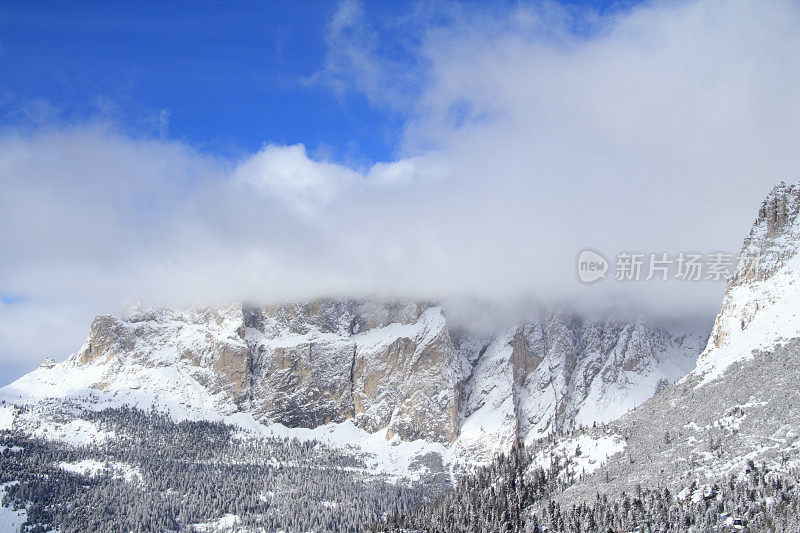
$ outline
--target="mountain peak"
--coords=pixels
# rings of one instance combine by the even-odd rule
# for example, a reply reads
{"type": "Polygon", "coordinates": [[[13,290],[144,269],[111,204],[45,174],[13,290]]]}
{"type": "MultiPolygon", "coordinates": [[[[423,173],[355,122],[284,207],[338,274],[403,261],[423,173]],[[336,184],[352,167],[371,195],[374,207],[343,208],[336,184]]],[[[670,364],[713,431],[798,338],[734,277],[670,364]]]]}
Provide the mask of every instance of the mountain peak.
{"type": "Polygon", "coordinates": [[[800,182],[786,184],[783,180],[771,190],[763,201],[749,234],[744,241],[737,270],[730,280],[732,285],[764,280],[770,277],[797,253],[797,247],[800,240],[800,226],[797,215],[800,210],[800,182]]]}
{"type": "Polygon", "coordinates": [[[749,235],[745,238],[735,274],[729,279],[721,310],[717,317],[706,349],[699,358],[696,372],[706,374],[708,380],[718,377],[730,364],[750,357],[753,351],[768,349],[800,335],[800,318],[796,304],[800,299],[800,286],[795,282],[800,272],[800,256],[797,252],[800,245],[800,182],[790,183],[781,182],[773,188],[763,201],[749,235]]]}
{"type": "Polygon", "coordinates": [[[774,234],[780,231],[785,227],[794,223],[800,208],[800,182],[788,183],[782,181],[771,190],[763,201],[755,224],[756,229],[765,225],[768,234],[774,234]]]}

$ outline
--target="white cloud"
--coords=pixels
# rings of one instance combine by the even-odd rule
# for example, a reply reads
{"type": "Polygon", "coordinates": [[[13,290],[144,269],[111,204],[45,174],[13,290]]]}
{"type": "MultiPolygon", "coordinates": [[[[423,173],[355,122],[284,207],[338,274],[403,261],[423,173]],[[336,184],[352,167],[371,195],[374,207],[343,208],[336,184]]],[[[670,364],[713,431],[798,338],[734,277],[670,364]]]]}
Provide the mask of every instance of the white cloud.
{"type": "Polygon", "coordinates": [[[450,168],[447,160],[438,154],[427,154],[423,156],[410,157],[393,162],[376,162],[369,170],[365,178],[370,185],[396,186],[401,185],[411,185],[413,181],[422,182],[429,184],[443,180],[450,176],[450,168]]]}
{"type": "MultiPolygon", "coordinates": [[[[357,170],[308,156],[303,146],[269,146],[237,162],[209,156],[179,142],[129,137],[107,126],[43,127],[32,134],[8,132],[0,138],[0,290],[24,295],[27,300],[0,308],[0,355],[11,364],[76,350],[92,313],[117,310],[130,298],[173,306],[244,299],[267,301],[324,295],[376,293],[434,298],[451,296],[528,297],[577,300],[641,300],[668,313],[713,315],[722,293],[719,285],[682,283],[626,285],[605,281],[587,288],[576,281],[574,260],[581,249],[591,247],[610,255],[623,251],[737,250],[765,193],[778,180],[800,177],[795,144],[800,135],[800,15],[796,4],[703,2],[649,5],[611,16],[574,20],[577,15],[554,8],[523,7],[502,15],[464,9],[422,31],[418,64],[426,70],[407,73],[409,78],[429,80],[410,109],[399,160],[357,170]],[[591,28],[588,38],[570,33],[575,26],[591,28]]],[[[355,87],[375,96],[396,94],[404,71],[388,73],[377,41],[358,59],[358,48],[332,50],[331,66],[347,91],[355,87]]],[[[353,24],[367,24],[357,4],[346,4],[331,27],[344,39],[353,24]]],[[[359,42],[380,37],[357,25],[359,42]]]]}
{"type": "Polygon", "coordinates": [[[333,163],[312,161],[306,154],[306,148],[301,144],[290,146],[268,145],[238,166],[234,174],[236,180],[252,187],[269,196],[276,196],[300,212],[311,213],[318,206],[327,204],[346,189],[356,184],[359,178],[357,173],[345,167],[333,163]]]}

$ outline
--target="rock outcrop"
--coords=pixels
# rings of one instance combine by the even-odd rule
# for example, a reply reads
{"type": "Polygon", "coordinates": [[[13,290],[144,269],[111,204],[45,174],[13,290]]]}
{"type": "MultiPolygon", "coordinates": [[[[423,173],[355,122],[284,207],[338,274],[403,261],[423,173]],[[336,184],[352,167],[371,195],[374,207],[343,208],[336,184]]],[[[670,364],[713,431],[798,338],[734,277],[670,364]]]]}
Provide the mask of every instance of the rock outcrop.
{"type": "Polygon", "coordinates": [[[800,273],[800,260],[797,253],[800,240],[800,183],[788,184],[781,182],[765,198],[750,232],[744,241],[735,272],[728,281],[721,311],[717,317],[706,349],[699,359],[700,370],[707,370],[712,366],[719,370],[735,359],[748,356],[754,349],[767,349],[779,342],[790,339],[800,329],[800,322],[793,304],[800,296],[800,289],[795,282],[800,273]]]}

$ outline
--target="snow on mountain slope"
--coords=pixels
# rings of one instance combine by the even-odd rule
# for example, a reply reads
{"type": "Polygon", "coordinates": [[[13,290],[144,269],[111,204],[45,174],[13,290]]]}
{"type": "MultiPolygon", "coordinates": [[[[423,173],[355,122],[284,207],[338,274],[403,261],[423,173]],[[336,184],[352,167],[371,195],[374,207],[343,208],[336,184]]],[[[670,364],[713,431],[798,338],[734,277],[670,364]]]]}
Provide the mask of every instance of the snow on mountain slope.
{"type": "Polygon", "coordinates": [[[569,466],[560,471],[559,475],[562,479],[573,474],[585,475],[594,472],[604,464],[610,457],[622,452],[625,448],[626,444],[624,440],[618,437],[601,435],[593,438],[586,434],[582,434],[577,436],[561,439],[557,445],[552,448],[541,450],[532,457],[529,471],[538,468],[548,469],[553,461],[567,457],[571,458],[569,466]]]}
{"type": "Polygon", "coordinates": [[[612,420],[652,396],[659,385],[673,382],[692,370],[704,339],[701,335],[687,333],[670,334],[659,328],[650,328],[643,321],[629,322],[614,319],[588,318],[545,310],[538,319],[510,327],[492,339],[478,359],[464,390],[463,421],[456,444],[470,453],[488,456],[504,449],[515,438],[531,441],[555,431],[612,420]]]}
{"type": "Polygon", "coordinates": [[[0,405],[0,430],[7,430],[11,429],[13,422],[13,410],[11,406],[0,405]]]}
{"type": "Polygon", "coordinates": [[[700,384],[707,383],[718,377],[733,363],[751,357],[754,350],[768,350],[800,335],[800,257],[797,253],[800,242],[800,220],[797,215],[800,208],[800,183],[789,184],[781,183],[772,190],[763,202],[750,234],[745,240],[736,272],[729,281],[721,312],[717,318],[706,349],[699,358],[695,373],[704,377],[700,384]]]}
{"type": "MultiPolygon", "coordinates": [[[[747,470],[749,460],[776,472],[785,472],[800,465],[800,391],[797,386],[800,375],[800,338],[765,352],[759,352],[731,364],[715,380],[702,384],[703,375],[692,374],[607,426],[586,430],[585,435],[590,439],[611,438],[626,443],[622,452],[611,456],[597,469],[585,476],[558,497],[567,505],[594,499],[597,493],[612,495],[635,492],[637,486],[667,488],[674,494],[695,482],[702,485],[722,482],[731,474],[738,475],[747,470]]],[[[543,450],[544,455],[565,451],[561,443],[575,437],[565,436],[543,450]]],[[[573,459],[581,460],[570,449],[573,459]]]]}
{"type": "MultiPolygon", "coordinates": [[[[51,398],[80,401],[98,408],[124,404],[169,411],[176,419],[226,420],[253,432],[282,431],[361,449],[392,471],[408,467],[415,459],[432,451],[448,465],[457,458],[483,461],[510,446],[514,439],[532,438],[578,425],[613,419],[651,396],[660,382],[673,381],[693,367],[703,336],[651,327],[644,323],[544,310],[522,323],[510,324],[493,334],[477,334],[450,326],[442,306],[410,302],[376,302],[348,300],[321,300],[268,307],[240,306],[179,311],[130,309],[122,319],[102,314],[93,321],[88,338],[79,351],[60,364],[50,360],[31,373],[0,390],[0,400],[31,403],[51,398]]],[[[63,423],[49,433],[64,440],[94,437],[63,423]]]]}
{"type": "MultiPolygon", "coordinates": [[[[0,533],[15,533],[19,531],[21,526],[27,521],[27,514],[24,508],[15,510],[11,508],[0,505],[0,533]]],[[[8,485],[0,485],[0,501],[1,503],[5,492],[5,487],[8,485]]]]}
{"type": "Polygon", "coordinates": [[[564,505],[595,499],[597,493],[615,495],[636,490],[636,486],[669,488],[674,494],[693,483],[712,484],[745,471],[751,461],[777,472],[785,472],[800,466],[800,356],[800,295],[798,291],[800,276],[800,221],[797,217],[800,206],[800,185],[780,183],[765,199],[749,236],[745,239],[739,267],[728,283],[727,291],[705,351],[699,357],[696,369],[681,380],[608,425],[538,443],[543,456],[559,454],[579,463],[581,457],[564,443],[583,437],[591,439],[611,438],[626,443],[621,453],[610,455],[600,467],[582,478],[558,497],[564,505]]]}
{"type": "Polygon", "coordinates": [[[510,355],[510,345],[514,332],[514,328],[510,328],[490,341],[476,361],[471,376],[463,390],[464,404],[462,408],[462,420],[457,446],[473,455],[490,456],[505,450],[508,444],[517,438],[517,408],[515,401],[514,367],[510,355]]]}
{"type": "MultiPolygon", "coordinates": [[[[696,364],[696,354],[700,351],[705,340],[702,336],[686,332],[669,335],[665,330],[659,330],[650,341],[656,345],[655,357],[643,359],[636,364],[641,366],[637,372],[626,372],[623,362],[622,370],[611,360],[605,361],[598,373],[602,376],[615,375],[615,380],[593,380],[587,390],[585,398],[578,409],[575,418],[576,424],[591,425],[595,422],[607,422],[615,419],[649,399],[658,389],[675,382],[687,374],[696,364]]],[[[642,335],[642,324],[638,323],[631,335],[642,335]]]]}

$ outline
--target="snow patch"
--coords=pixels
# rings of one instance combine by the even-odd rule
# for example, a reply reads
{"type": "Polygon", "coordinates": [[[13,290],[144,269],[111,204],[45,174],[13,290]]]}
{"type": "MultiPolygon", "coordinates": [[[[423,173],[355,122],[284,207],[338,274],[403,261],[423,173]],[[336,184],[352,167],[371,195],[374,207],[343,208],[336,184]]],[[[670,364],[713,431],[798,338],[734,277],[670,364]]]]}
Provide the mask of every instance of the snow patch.
{"type": "Polygon", "coordinates": [[[76,446],[80,446],[92,444],[99,444],[115,437],[114,432],[101,430],[96,424],[82,419],[74,419],[64,423],[60,423],[44,418],[39,418],[37,423],[32,429],[31,434],[44,439],[57,441],[76,446]]]}
{"type": "Polygon", "coordinates": [[[138,468],[132,466],[125,463],[117,462],[103,462],[93,459],[85,459],[77,462],[61,462],[57,465],[62,470],[79,475],[90,477],[94,477],[103,473],[109,471],[115,479],[121,479],[127,482],[137,481],[142,479],[142,475],[138,468]]]}
{"type": "Polygon", "coordinates": [[[93,459],[85,459],[77,462],[62,462],[58,464],[59,468],[65,471],[75,474],[90,477],[94,477],[105,471],[107,468],[106,464],[105,464],[93,459]]]}
{"type": "MultiPolygon", "coordinates": [[[[432,453],[440,457],[444,466],[453,468],[456,463],[463,463],[463,458],[459,458],[445,445],[422,440],[410,441],[403,441],[396,437],[387,440],[387,428],[371,434],[358,427],[350,420],[340,423],[331,423],[311,429],[305,428],[289,428],[281,424],[261,425],[254,421],[246,433],[270,437],[297,439],[303,441],[317,441],[330,446],[354,452],[364,460],[370,472],[387,476],[391,478],[416,480],[430,471],[427,467],[419,463],[419,459],[432,453]]],[[[236,417],[240,422],[242,417],[236,417]]]]}
{"type": "MultiPolygon", "coordinates": [[[[19,531],[21,525],[27,521],[27,514],[25,509],[14,510],[14,509],[0,505],[0,533],[10,533],[19,531]]],[[[0,502],[2,502],[5,492],[5,488],[12,484],[6,484],[0,485],[0,502]]]]}
{"type": "Polygon", "coordinates": [[[566,439],[553,448],[540,451],[533,457],[530,468],[540,467],[546,469],[550,467],[553,460],[557,458],[569,460],[570,465],[569,470],[578,474],[588,474],[595,471],[605,463],[608,458],[623,451],[626,445],[623,440],[610,436],[603,436],[595,438],[585,434],[574,438],[566,439]]]}
{"type": "Polygon", "coordinates": [[[14,415],[14,411],[12,405],[2,405],[0,408],[0,430],[11,430],[13,425],[14,415]]]}
{"type": "Polygon", "coordinates": [[[231,514],[227,514],[216,520],[202,523],[194,524],[193,529],[198,532],[207,533],[228,531],[236,529],[241,522],[241,520],[237,515],[231,514]]]}

